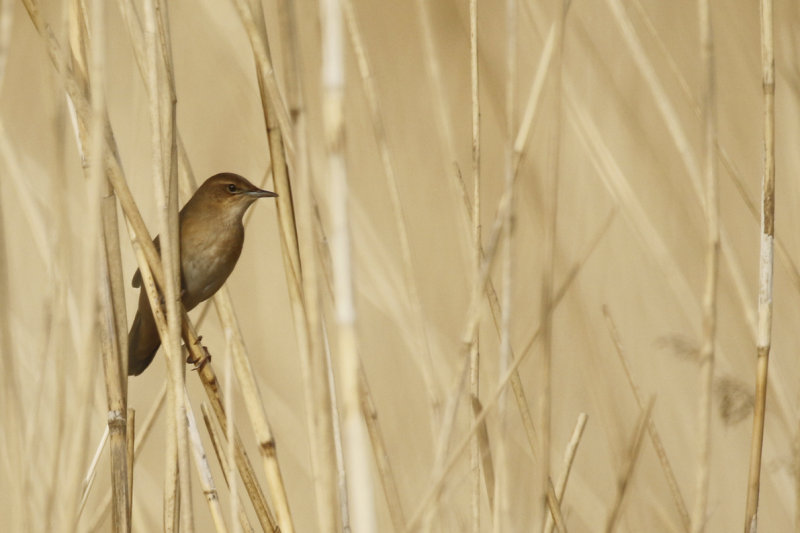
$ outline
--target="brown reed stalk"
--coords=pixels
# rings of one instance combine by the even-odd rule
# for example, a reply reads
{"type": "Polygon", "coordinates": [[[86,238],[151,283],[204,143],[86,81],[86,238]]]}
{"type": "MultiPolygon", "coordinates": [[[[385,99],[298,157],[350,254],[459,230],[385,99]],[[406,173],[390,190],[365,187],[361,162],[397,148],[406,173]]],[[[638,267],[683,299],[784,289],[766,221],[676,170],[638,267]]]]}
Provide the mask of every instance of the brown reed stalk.
{"type": "Polygon", "coordinates": [[[717,314],[717,293],[720,243],[718,185],[716,166],[716,111],[713,36],[709,0],[699,0],[700,42],[704,70],[702,117],[704,128],[704,170],[706,185],[706,214],[707,228],[706,277],[703,298],[703,338],[699,355],[700,371],[700,395],[698,409],[698,424],[699,436],[695,494],[695,505],[692,518],[692,533],[701,533],[705,529],[707,506],[711,449],[712,400],[717,314]]]}
{"type": "Polygon", "coordinates": [[[646,407],[641,413],[635,427],[626,456],[617,481],[617,487],[615,499],[606,522],[605,533],[611,533],[615,528],[616,523],[621,513],[623,503],[639,457],[646,428],[651,415],[655,399],[651,397],[646,407]]]}
{"type": "MultiPolygon", "coordinates": [[[[480,85],[478,55],[478,0],[469,0],[470,50],[470,80],[472,141],[471,145],[473,193],[472,204],[472,222],[474,253],[474,276],[476,281],[480,273],[482,243],[481,232],[481,190],[480,167],[481,158],[480,85]]],[[[485,423],[481,431],[472,442],[470,454],[470,467],[472,472],[471,505],[472,533],[480,532],[481,488],[481,457],[483,457],[484,475],[490,509],[493,509],[493,466],[485,423]],[[488,483],[491,478],[492,486],[488,483]]],[[[480,406],[480,332],[476,330],[470,348],[469,360],[470,392],[473,409],[473,417],[477,417],[480,406]]]]}
{"type": "Polygon", "coordinates": [[[768,367],[771,344],[772,314],[773,307],[772,298],[774,247],[775,165],[775,71],[773,21],[773,0],[762,0],[760,5],[762,82],[764,142],[764,165],[762,181],[761,238],[760,245],[758,315],[756,386],[750,461],[744,531],[748,533],[754,533],[757,529],[757,514],[759,501],[761,468],[767,388],[768,367]]]}
{"type": "MultiPolygon", "coordinates": [[[[654,420],[651,418],[648,424],[648,434],[668,483],[669,489],[681,519],[682,528],[687,532],[691,527],[691,519],[682,495],[675,475],[654,420]]],[[[632,392],[640,410],[644,409],[645,405],[641,392],[633,377],[630,365],[614,320],[608,307],[604,305],[603,312],[608,330],[632,392]]]]}

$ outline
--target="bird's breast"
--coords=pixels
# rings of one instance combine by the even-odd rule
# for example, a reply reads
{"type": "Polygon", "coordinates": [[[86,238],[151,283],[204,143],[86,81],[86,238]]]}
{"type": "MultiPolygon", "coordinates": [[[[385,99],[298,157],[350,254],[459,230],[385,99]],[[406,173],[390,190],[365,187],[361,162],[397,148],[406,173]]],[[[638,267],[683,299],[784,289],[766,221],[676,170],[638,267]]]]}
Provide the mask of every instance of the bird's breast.
{"type": "Polygon", "coordinates": [[[183,301],[187,309],[191,309],[214,294],[220,288],[232,271],[241,253],[243,241],[243,226],[222,226],[214,224],[203,224],[203,228],[181,228],[181,262],[184,294],[183,301]]]}

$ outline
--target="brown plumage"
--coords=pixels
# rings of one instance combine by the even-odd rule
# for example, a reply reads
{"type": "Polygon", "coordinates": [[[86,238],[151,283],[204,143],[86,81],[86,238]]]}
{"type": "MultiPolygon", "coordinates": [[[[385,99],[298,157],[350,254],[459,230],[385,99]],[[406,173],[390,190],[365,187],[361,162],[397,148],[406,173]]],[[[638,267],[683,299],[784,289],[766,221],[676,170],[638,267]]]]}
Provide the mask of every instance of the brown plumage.
{"type": "MultiPolygon", "coordinates": [[[[179,212],[179,220],[182,303],[187,311],[210,297],[221,287],[232,271],[241,253],[244,237],[243,216],[248,207],[257,199],[263,197],[276,197],[275,193],[259,189],[243,177],[232,173],[220,173],[206,180],[179,212]]],[[[140,375],[152,361],[161,343],[145,290],[141,287],[138,309],[129,334],[129,346],[128,375],[140,375]]],[[[141,276],[138,269],[131,282],[134,287],[141,286],[141,276]]],[[[153,243],[160,252],[159,240],[157,236],[153,243]]]]}

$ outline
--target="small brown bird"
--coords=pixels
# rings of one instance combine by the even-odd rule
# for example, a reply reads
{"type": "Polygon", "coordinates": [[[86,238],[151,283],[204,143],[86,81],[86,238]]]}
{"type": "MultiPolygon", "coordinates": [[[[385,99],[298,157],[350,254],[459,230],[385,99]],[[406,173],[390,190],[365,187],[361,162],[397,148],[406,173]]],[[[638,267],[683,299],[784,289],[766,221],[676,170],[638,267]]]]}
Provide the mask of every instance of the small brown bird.
{"type": "MultiPolygon", "coordinates": [[[[276,193],[260,189],[241,176],[231,173],[222,173],[213,176],[205,181],[180,211],[179,220],[182,303],[188,311],[209,298],[222,286],[232,271],[241,253],[244,237],[243,216],[249,206],[257,199],[263,197],[277,197],[276,193]]],[[[161,343],[145,289],[141,287],[137,312],[129,334],[128,375],[139,375],[146,369],[153,359],[161,343]]],[[[137,268],[132,281],[133,288],[141,286],[141,274],[137,268]]],[[[155,237],[154,243],[160,254],[159,238],[155,237]]]]}

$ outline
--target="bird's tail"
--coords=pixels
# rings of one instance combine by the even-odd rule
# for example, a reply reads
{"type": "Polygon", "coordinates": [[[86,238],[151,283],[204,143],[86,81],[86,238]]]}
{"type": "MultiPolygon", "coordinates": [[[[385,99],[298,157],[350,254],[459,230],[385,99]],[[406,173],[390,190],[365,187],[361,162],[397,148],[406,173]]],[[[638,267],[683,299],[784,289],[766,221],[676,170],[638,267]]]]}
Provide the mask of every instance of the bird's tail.
{"type": "Polygon", "coordinates": [[[140,374],[147,368],[154,358],[157,351],[161,343],[153,317],[148,308],[144,315],[140,309],[135,316],[128,339],[128,375],[136,376],[140,374]]]}

